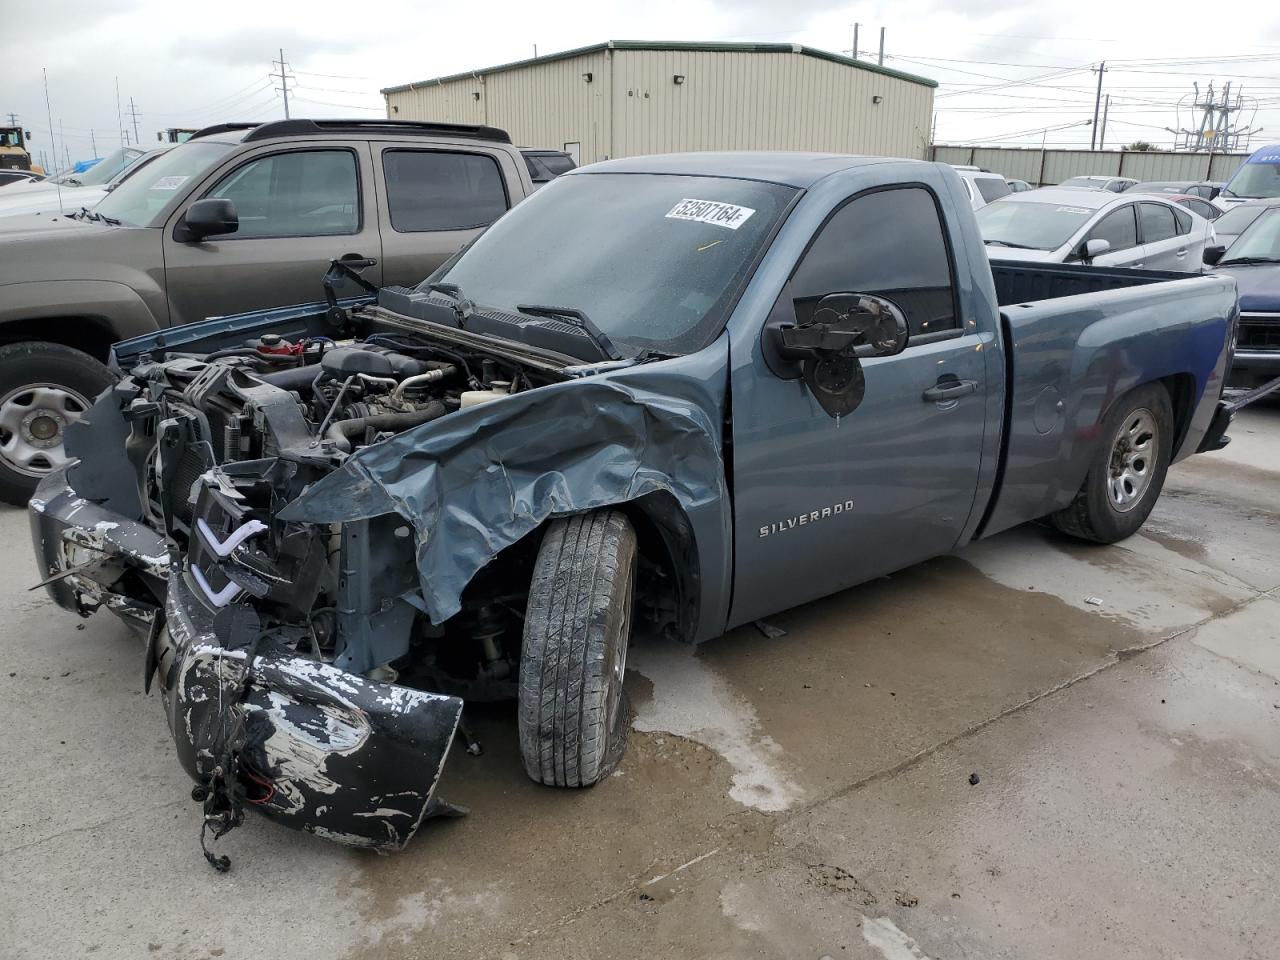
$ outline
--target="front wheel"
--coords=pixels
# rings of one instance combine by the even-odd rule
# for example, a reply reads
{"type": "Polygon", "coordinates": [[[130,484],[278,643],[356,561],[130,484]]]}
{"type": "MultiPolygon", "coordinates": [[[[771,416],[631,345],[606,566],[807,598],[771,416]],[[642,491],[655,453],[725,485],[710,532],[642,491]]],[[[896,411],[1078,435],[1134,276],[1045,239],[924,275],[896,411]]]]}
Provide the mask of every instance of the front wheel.
{"type": "Polygon", "coordinates": [[[111,383],[111,375],[105,366],[81,351],[59,344],[44,342],[19,342],[0,347],[0,500],[15,505],[25,505],[42,477],[66,463],[63,441],[66,427],[81,418],[97,395],[111,383]]]}
{"type": "Polygon", "coordinates": [[[1070,505],[1048,517],[1054,526],[1065,533],[1098,543],[1113,543],[1132,535],[1144,524],[1161,492],[1171,457],[1173,437],[1173,414],[1168,392],[1160,383],[1139,387],[1117,401],[1103,420],[1100,446],[1096,452],[1083,485],[1070,505]]]}
{"type": "Polygon", "coordinates": [[[521,752],[527,775],[536,782],[553,786],[586,787],[605,777],[620,758],[625,740],[627,720],[623,706],[623,682],[627,648],[630,638],[637,549],[634,529],[622,512],[608,509],[554,520],[545,533],[535,564],[526,612],[519,677],[518,720],[521,752]]]}

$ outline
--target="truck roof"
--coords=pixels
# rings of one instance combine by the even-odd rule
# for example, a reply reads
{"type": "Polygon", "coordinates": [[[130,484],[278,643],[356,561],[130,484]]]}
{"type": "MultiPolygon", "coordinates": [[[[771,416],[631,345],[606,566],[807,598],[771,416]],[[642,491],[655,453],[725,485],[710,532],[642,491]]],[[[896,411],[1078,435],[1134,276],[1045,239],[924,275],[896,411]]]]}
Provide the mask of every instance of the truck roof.
{"type": "Polygon", "coordinates": [[[781,151],[735,151],[731,152],[696,152],[632,157],[599,162],[565,175],[601,173],[644,173],[735,178],[766,181],[802,188],[808,187],[831,174],[858,167],[887,162],[922,162],[880,157],[781,151]]]}
{"type": "Polygon", "coordinates": [[[394,120],[375,118],[349,119],[321,119],[295,118],[286,120],[251,123],[222,123],[200,129],[193,133],[189,139],[216,138],[225,142],[250,142],[269,139],[326,135],[356,135],[433,136],[482,140],[508,144],[512,142],[506,131],[491,126],[420,121],[394,120]]]}

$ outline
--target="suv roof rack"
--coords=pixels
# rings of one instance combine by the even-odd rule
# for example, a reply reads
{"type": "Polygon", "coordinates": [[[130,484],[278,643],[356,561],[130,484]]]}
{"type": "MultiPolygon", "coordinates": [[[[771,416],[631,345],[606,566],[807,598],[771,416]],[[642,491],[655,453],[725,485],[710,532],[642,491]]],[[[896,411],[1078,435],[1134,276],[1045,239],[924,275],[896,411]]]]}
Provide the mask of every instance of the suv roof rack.
{"type": "MultiPolygon", "coordinates": [[[[267,139],[340,133],[368,133],[413,134],[447,136],[511,143],[510,136],[506,131],[490,126],[445,123],[439,122],[378,119],[289,119],[258,124],[225,124],[220,126],[228,130],[252,128],[241,142],[249,142],[267,139]]],[[[201,130],[196,136],[206,132],[201,130]]]]}
{"type": "Polygon", "coordinates": [[[217,124],[202,128],[192,133],[188,139],[195,139],[207,136],[234,131],[250,130],[260,125],[255,123],[232,123],[217,124]]]}

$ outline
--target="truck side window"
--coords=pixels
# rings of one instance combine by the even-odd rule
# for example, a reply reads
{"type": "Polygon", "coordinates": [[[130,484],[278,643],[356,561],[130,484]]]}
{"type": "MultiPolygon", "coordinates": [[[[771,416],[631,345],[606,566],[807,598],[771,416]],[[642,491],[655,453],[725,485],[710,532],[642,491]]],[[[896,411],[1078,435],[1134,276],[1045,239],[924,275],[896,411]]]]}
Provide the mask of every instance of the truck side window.
{"type": "Polygon", "coordinates": [[[1170,239],[1176,236],[1178,232],[1172,209],[1159,204],[1143,202],[1139,206],[1139,215],[1142,226],[1143,243],[1150,243],[1170,239]]]}
{"type": "Polygon", "coordinates": [[[401,233],[479,228],[491,223],[508,210],[508,199],[498,164],[491,156],[479,154],[418,150],[386,150],[383,154],[389,216],[394,229],[401,233]]]}
{"type": "Polygon", "coordinates": [[[227,238],[303,237],[356,234],[360,229],[359,183],[355,155],[345,148],[324,150],[284,152],[255,159],[233,170],[208,193],[207,197],[231,199],[235,205],[239,219],[239,229],[227,238]]]}
{"type": "Polygon", "coordinates": [[[1106,216],[1091,230],[1087,238],[1107,240],[1110,244],[1111,253],[1136,247],[1138,243],[1135,218],[1134,205],[1127,205],[1106,216]]]}
{"type": "Polygon", "coordinates": [[[903,187],[860,195],[835,212],[819,232],[793,274],[791,287],[798,323],[807,323],[817,302],[827,294],[851,292],[880,295],[896,304],[904,312],[912,336],[960,328],[955,303],[953,272],[943,225],[933,196],[921,187],[903,187]]]}

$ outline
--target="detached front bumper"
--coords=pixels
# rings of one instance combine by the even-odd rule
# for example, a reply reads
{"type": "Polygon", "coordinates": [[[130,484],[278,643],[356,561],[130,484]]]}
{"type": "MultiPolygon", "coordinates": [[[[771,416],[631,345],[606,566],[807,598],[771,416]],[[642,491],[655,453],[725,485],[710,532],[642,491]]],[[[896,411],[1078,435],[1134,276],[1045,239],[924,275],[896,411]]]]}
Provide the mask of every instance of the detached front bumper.
{"type": "Polygon", "coordinates": [[[86,616],[101,605],[148,632],[146,684],[156,677],[181,764],[199,785],[195,793],[218,834],[239,822],[240,810],[247,805],[284,824],[349,845],[386,851],[401,850],[428,816],[459,812],[433,796],[463,709],[461,699],[370,680],[298,654],[264,632],[252,606],[237,603],[214,612],[189,587],[182,564],[171,561],[165,541],[151,529],[77,497],[60,473],[43,481],[30,507],[33,538],[46,587],[57,604],[86,616]]]}

